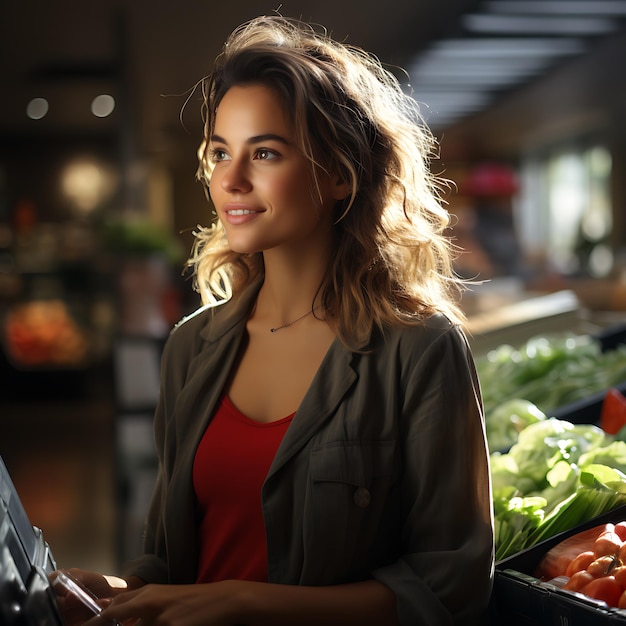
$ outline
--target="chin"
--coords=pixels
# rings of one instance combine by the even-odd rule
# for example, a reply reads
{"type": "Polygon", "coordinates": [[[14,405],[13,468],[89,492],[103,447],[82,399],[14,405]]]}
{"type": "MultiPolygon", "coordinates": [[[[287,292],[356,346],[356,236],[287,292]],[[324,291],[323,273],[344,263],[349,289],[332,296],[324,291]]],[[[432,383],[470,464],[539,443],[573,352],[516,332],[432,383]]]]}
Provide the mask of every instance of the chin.
{"type": "Polygon", "coordinates": [[[253,244],[249,242],[234,241],[228,240],[228,245],[230,250],[238,254],[251,255],[263,251],[263,248],[253,244]]]}

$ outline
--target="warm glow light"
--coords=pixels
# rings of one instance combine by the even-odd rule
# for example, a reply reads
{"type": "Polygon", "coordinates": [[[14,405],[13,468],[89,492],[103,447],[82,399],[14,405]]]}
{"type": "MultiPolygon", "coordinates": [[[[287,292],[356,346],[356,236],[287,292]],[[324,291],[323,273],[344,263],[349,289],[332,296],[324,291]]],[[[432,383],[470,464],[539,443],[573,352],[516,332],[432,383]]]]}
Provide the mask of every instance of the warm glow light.
{"type": "Polygon", "coordinates": [[[109,116],[113,111],[115,107],[115,102],[114,98],[110,95],[106,94],[102,94],[95,97],[93,101],[92,100],[91,110],[94,116],[102,118],[109,116]]]}
{"type": "Polygon", "coordinates": [[[29,102],[27,106],[26,111],[28,117],[34,120],[38,120],[43,118],[48,113],[49,107],[48,102],[46,99],[39,97],[33,99],[29,102]]]}
{"type": "Polygon", "coordinates": [[[88,213],[93,210],[112,194],[116,184],[116,179],[112,172],[95,161],[87,159],[81,159],[70,163],[63,169],[61,184],[63,193],[81,213],[88,213]]]}

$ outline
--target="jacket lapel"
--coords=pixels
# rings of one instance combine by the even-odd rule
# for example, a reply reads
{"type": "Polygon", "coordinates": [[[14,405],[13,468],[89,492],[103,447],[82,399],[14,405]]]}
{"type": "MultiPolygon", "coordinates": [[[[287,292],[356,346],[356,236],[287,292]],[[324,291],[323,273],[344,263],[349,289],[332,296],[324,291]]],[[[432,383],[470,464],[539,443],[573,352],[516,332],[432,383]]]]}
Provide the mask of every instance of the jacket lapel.
{"type": "Polygon", "coordinates": [[[280,445],[267,477],[271,477],[275,473],[299,451],[331,416],[347,392],[355,382],[357,375],[352,365],[355,355],[344,347],[339,340],[335,339],[326,355],[290,425],[280,445]]]}
{"type": "MultiPolygon", "coordinates": [[[[234,301],[209,307],[213,310],[200,334],[205,344],[190,364],[191,377],[177,399],[176,413],[177,417],[177,439],[181,441],[194,442],[184,446],[193,461],[197,446],[220,400],[226,383],[238,354],[248,313],[260,285],[256,284],[242,293],[240,297],[234,301]],[[230,308],[226,315],[216,314],[222,306],[230,308]]],[[[187,469],[188,462],[183,466],[187,469]]]]}

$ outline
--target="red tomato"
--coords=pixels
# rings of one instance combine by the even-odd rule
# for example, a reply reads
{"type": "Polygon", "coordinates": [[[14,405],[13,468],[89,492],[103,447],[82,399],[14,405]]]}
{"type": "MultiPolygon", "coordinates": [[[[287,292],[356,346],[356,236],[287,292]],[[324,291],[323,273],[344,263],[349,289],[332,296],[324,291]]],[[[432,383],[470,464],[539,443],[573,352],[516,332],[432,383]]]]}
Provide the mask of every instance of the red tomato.
{"type": "Polygon", "coordinates": [[[613,575],[622,588],[622,589],[626,589],[626,565],[621,565],[612,570],[611,575],[613,575]]]}
{"type": "Polygon", "coordinates": [[[597,557],[608,555],[617,555],[623,543],[618,534],[613,531],[605,531],[598,536],[594,543],[594,551],[597,557]]]}
{"type": "Polygon", "coordinates": [[[614,532],[621,538],[622,542],[626,541],[626,521],[622,521],[616,524],[615,523],[614,532]]]}
{"type": "Polygon", "coordinates": [[[622,609],[626,609],[626,591],[623,591],[623,592],[618,601],[618,608],[622,609]]]}
{"type": "Polygon", "coordinates": [[[596,555],[594,551],[588,550],[581,553],[572,560],[567,567],[565,574],[566,576],[570,577],[577,572],[582,570],[586,570],[589,565],[596,559],[596,555]]]}
{"type": "Polygon", "coordinates": [[[604,576],[593,580],[583,587],[579,592],[590,597],[605,602],[608,606],[617,607],[621,596],[623,592],[622,588],[616,580],[614,576],[604,576]]]}
{"type": "Polygon", "coordinates": [[[626,398],[617,388],[610,388],[607,392],[604,398],[601,411],[600,424],[601,428],[606,432],[610,434],[616,434],[622,427],[626,425],[626,398]]]}
{"type": "Polygon", "coordinates": [[[616,526],[612,523],[604,523],[580,532],[562,541],[547,552],[541,560],[535,572],[535,576],[544,580],[550,580],[558,576],[565,575],[567,568],[573,559],[577,557],[581,552],[593,550],[594,542],[602,532],[613,531],[616,526]]]}
{"type": "Polygon", "coordinates": [[[607,576],[616,565],[616,559],[612,556],[602,556],[597,558],[588,566],[586,571],[592,574],[595,578],[607,576]]]}
{"type": "Polygon", "coordinates": [[[570,577],[568,581],[563,587],[563,589],[576,592],[580,591],[584,587],[596,578],[591,574],[585,570],[580,571],[576,572],[570,577]]]}

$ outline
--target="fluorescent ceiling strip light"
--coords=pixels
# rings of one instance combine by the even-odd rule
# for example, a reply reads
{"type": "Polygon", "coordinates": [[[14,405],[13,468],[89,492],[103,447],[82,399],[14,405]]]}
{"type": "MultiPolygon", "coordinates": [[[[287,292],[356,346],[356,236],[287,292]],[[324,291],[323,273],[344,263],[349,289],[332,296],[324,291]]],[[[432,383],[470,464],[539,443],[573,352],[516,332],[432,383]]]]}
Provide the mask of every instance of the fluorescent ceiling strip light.
{"type": "Polygon", "coordinates": [[[426,106],[430,108],[436,107],[444,107],[448,110],[469,109],[477,109],[481,108],[491,100],[490,96],[485,92],[469,91],[445,92],[440,92],[424,90],[417,90],[413,97],[421,106],[426,106]]]}
{"type": "Polygon", "coordinates": [[[515,13],[520,14],[563,15],[572,16],[576,15],[597,16],[626,16],[626,2],[622,0],[574,0],[570,1],[556,0],[508,0],[504,1],[489,1],[484,4],[485,11],[511,14],[515,13]]]}
{"type": "Polygon", "coordinates": [[[555,39],[543,37],[506,38],[466,39],[447,39],[434,44],[429,50],[419,56],[418,59],[428,58],[433,56],[451,58],[490,58],[494,56],[509,57],[545,56],[550,55],[555,57],[559,56],[579,54],[585,51],[586,47],[585,43],[582,39],[572,38],[555,39]]]}
{"type": "Polygon", "coordinates": [[[597,35],[606,34],[617,30],[618,24],[615,20],[604,18],[572,17],[518,16],[510,16],[479,14],[470,14],[462,17],[462,22],[466,29],[474,33],[505,34],[543,34],[566,35],[597,35]]]}
{"type": "Polygon", "coordinates": [[[475,112],[483,110],[484,106],[465,104],[458,104],[454,102],[450,102],[431,100],[419,100],[420,110],[423,116],[435,111],[441,114],[451,115],[466,114],[471,112],[475,112]]]}
{"type": "Polygon", "coordinates": [[[528,78],[528,75],[519,75],[519,74],[507,76],[501,74],[497,75],[481,74],[469,74],[464,76],[460,73],[450,73],[449,75],[441,77],[441,80],[423,79],[417,75],[412,82],[413,88],[418,89],[428,86],[440,86],[444,84],[448,84],[453,86],[456,81],[458,86],[474,86],[478,88],[499,88],[518,84],[524,78],[528,78]]]}
{"type": "Polygon", "coordinates": [[[436,110],[431,115],[425,118],[425,120],[430,130],[435,133],[439,130],[445,131],[445,129],[473,112],[453,114],[439,114],[436,110]]]}
{"type": "Polygon", "coordinates": [[[515,59],[504,59],[484,61],[473,59],[466,60],[432,59],[417,63],[409,69],[409,75],[412,81],[426,81],[439,83],[448,81],[452,78],[462,78],[466,76],[477,78],[484,76],[507,79],[513,77],[521,78],[531,76],[544,69],[551,64],[552,59],[544,57],[521,60],[515,59]]]}

